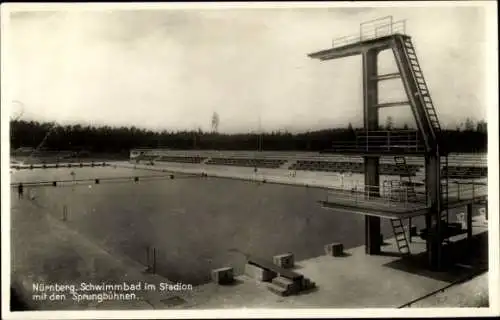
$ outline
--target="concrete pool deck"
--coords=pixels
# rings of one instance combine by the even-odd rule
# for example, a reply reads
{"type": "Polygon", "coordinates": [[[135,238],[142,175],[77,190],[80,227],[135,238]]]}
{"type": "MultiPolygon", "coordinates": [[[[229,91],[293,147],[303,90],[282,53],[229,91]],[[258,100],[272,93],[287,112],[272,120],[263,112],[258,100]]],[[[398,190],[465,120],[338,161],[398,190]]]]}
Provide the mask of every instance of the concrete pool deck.
{"type": "MultiPolygon", "coordinates": [[[[157,163],[153,166],[141,163],[139,164],[123,161],[109,162],[111,166],[115,165],[119,167],[142,169],[156,171],[160,171],[164,170],[172,172],[190,174],[200,174],[205,173],[210,177],[237,179],[251,181],[263,181],[264,179],[269,183],[275,183],[324,188],[331,188],[343,186],[358,185],[363,182],[364,178],[363,174],[347,174],[342,177],[339,173],[329,172],[294,171],[286,169],[275,169],[259,168],[256,174],[254,168],[248,167],[225,166],[219,165],[193,164],[161,163],[157,163]]],[[[398,177],[381,175],[381,180],[398,179],[398,177]]]]}
{"type": "MultiPolygon", "coordinates": [[[[260,283],[244,275],[237,276],[235,285],[223,286],[210,283],[195,287],[191,290],[178,292],[138,291],[139,300],[127,301],[107,301],[100,303],[76,303],[69,299],[63,302],[35,302],[31,300],[33,282],[58,283],[103,282],[135,282],[140,281],[155,284],[172,282],[159,275],[144,273],[144,265],[106,250],[68,227],[65,223],[42,211],[32,202],[27,200],[17,201],[13,198],[12,217],[12,245],[14,254],[12,260],[12,281],[28,304],[40,310],[125,309],[203,309],[256,308],[396,308],[449,285],[485,267],[483,260],[470,267],[455,267],[449,272],[429,272],[415,262],[409,262],[400,257],[392,240],[388,239],[383,249],[385,253],[379,256],[366,256],[362,245],[345,251],[347,255],[338,258],[323,256],[296,262],[296,271],[316,282],[318,289],[296,296],[280,297],[267,290],[265,283],[260,283]]],[[[474,234],[480,238],[487,234],[487,228],[483,216],[474,219],[474,234]]],[[[417,256],[425,249],[424,241],[415,238],[411,245],[412,253],[417,256]]]]}

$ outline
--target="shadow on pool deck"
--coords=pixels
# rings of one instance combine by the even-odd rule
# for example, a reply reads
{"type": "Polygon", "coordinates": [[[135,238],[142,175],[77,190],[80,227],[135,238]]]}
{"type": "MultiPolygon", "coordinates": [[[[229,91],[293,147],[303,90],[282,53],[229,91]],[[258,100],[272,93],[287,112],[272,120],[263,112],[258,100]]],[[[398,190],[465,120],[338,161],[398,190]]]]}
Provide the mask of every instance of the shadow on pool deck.
{"type": "Polygon", "coordinates": [[[427,257],[425,252],[417,254],[407,258],[402,258],[388,263],[383,266],[406,272],[450,283],[455,282],[459,279],[488,270],[488,232],[484,232],[473,236],[468,244],[466,238],[445,246],[443,251],[444,261],[444,271],[438,272],[429,270],[427,262],[427,257]]]}

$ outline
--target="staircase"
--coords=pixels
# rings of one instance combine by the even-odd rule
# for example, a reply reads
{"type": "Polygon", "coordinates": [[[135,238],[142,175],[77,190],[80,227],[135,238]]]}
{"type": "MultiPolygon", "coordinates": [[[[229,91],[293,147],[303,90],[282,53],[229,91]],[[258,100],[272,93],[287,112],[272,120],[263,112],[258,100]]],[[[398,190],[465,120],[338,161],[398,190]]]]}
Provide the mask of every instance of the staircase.
{"type": "Polygon", "coordinates": [[[299,293],[300,292],[309,290],[315,288],[316,286],[315,282],[314,282],[309,279],[304,277],[300,282],[296,282],[281,276],[273,278],[271,282],[267,286],[270,291],[278,295],[283,296],[287,296],[299,293]]]}
{"type": "Polygon", "coordinates": [[[411,254],[409,246],[409,244],[403,224],[402,219],[390,219],[391,224],[395,238],[396,244],[398,248],[398,250],[401,254],[406,256],[411,254]]]}
{"type": "Polygon", "coordinates": [[[406,162],[406,158],[402,156],[395,156],[394,159],[397,166],[401,169],[400,178],[402,185],[406,187],[407,196],[407,200],[411,202],[416,202],[417,198],[415,189],[414,184],[411,178],[412,174],[406,162]],[[406,178],[406,186],[403,182],[403,178],[406,178]]]}
{"type": "Polygon", "coordinates": [[[401,35],[396,37],[397,44],[394,49],[394,53],[405,89],[409,97],[410,102],[415,109],[417,123],[422,131],[423,137],[426,143],[427,150],[436,152],[435,146],[439,148],[441,140],[441,129],[431,96],[416,54],[411,38],[407,36],[401,35]]]}
{"type": "Polygon", "coordinates": [[[418,89],[417,95],[425,109],[428,118],[434,131],[434,135],[437,140],[441,132],[441,128],[430,94],[428,87],[424,78],[423,73],[420,67],[416,53],[412,43],[411,38],[408,37],[403,39],[403,45],[408,62],[418,89]]]}

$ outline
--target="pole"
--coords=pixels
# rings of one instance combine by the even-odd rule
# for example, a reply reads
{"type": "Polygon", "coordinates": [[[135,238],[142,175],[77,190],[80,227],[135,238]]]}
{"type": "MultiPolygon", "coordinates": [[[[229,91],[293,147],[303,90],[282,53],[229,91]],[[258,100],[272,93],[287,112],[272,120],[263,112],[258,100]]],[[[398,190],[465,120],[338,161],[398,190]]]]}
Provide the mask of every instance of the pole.
{"type": "Polygon", "coordinates": [[[156,249],[157,248],[153,247],[153,271],[151,272],[156,273],[156,249]]]}

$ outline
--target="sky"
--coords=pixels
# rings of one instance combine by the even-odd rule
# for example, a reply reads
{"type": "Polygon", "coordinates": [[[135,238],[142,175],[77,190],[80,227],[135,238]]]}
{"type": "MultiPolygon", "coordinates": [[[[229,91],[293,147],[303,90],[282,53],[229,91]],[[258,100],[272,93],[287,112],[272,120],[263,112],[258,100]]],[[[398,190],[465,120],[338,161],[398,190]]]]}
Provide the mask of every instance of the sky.
{"type": "MultiPolygon", "coordinates": [[[[216,111],[220,118],[219,131],[228,133],[277,130],[302,131],[362,124],[362,65],[360,56],[322,62],[308,57],[308,53],[330,48],[333,38],[359,33],[359,23],[391,14],[397,20],[406,19],[406,33],[411,36],[440,120],[444,126],[453,128],[468,117],[476,120],[487,119],[486,85],[488,68],[486,60],[486,9],[482,7],[402,7],[372,8],[359,6],[354,8],[236,8],[119,10],[68,10],[12,12],[8,24],[8,65],[9,97],[14,108],[23,107],[22,118],[89,125],[130,125],[157,130],[210,129],[212,116],[216,111]]],[[[380,84],[380,102],[404,100],[405,93],[399,79],[380,84]]],[[[412,123],[409,107],[383,108],[380,113],[381,121],[390,115],[397,124],[412,123]]],[[[391,51],[380,54],[379,73],[395,72],[396,67],[391,51]]]]}

